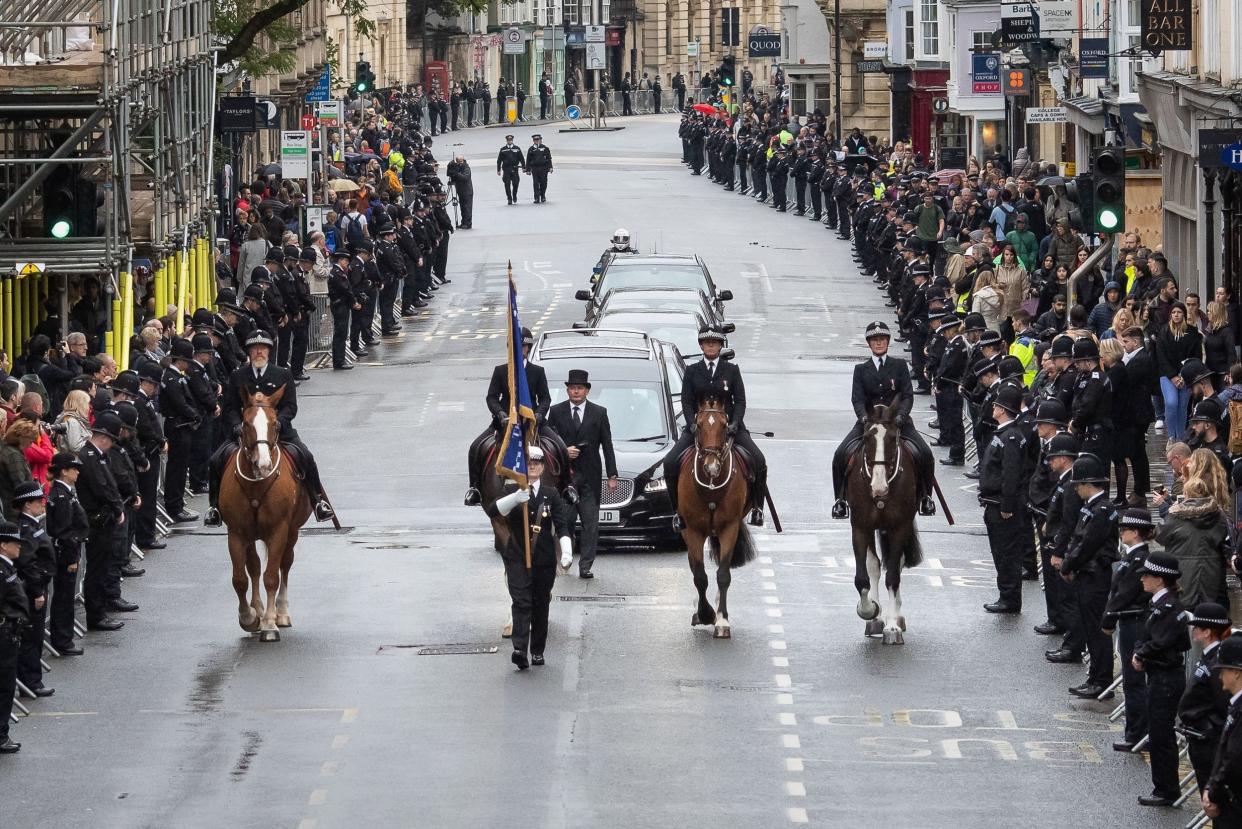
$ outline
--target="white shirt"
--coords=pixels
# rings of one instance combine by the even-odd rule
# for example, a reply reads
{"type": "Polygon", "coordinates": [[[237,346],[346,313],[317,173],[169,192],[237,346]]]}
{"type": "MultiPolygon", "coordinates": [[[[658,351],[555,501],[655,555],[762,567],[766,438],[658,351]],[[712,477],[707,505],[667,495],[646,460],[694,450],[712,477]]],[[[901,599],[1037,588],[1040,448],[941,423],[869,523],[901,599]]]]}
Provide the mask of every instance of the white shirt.
{"type": "Polygon", "coordinates": [[[878,371],[882,369],[883,363],[885,358],[873,355],[872,359],[878,371]]]}
{"type": "Polygon", "coordinates": [[[716,361],[710,360],[705,362],[707,366],[709,371],[709,375],[714,375],[714,370],[716,361]]]}
{"type": "Polygon", "coordinates": [[[1131,352],[1125,352],[1123,355],[1123,365],[1128,365],[1132,358],[1138,354],[1139,352],[1143,351],[1143,347],[1141,346],[1138,348],[1131,352]]]}
{"type": "Polygon", "coordinates": [[[1206,656],[1220,644],[1220,641],[1216,641],[1210,643],[1204,647],[1203,656],[1206,656]]]}
{"type": "Polygon", "coordinates": [[[531,500],[538,496],[539,489],[541,484],[540,480],[537,479],[530,484],[531,500]]]}
{"type": "Polygon", "coordinates": [[[1163,588],[1153,595],[1151,602],[1153,605],[1160,600],[1160,598],[1168,592],[1167,588],[1163,588]]]}
{"type": "Polygon", "coordinates": [[[582,420],[584,415],[583,410],[585,404],[571,404],[572,412],[579,420],[582,420]]]}
{"type": "Polygon", "coordinates": [[[1230,701],[1230,705],[1235,704],[1242,696],[1242,691],[1239,691],[1232,696],[1231,695],[1230,701]]]}

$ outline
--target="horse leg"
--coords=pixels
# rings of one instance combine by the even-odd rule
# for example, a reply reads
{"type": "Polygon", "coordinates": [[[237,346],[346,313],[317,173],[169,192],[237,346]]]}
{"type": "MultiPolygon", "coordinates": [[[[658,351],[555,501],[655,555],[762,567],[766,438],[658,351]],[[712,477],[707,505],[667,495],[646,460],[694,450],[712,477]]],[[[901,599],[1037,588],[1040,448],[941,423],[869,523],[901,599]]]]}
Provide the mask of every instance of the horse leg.
{"type": "Polygon", "coordinates": [[[889,610],[884,616],[883,639],[884,644],[904,644],[905,621],[901,609],[900,585],[905,546],[908,542],[908,533],[901,531],[890,533],[884,553],[885,583],[889,600],[889,610]]]}
{"type": "Polygon", "coordinates": [[[278,628],[287,628],[292,626],[291,618],[289,614],[287,593],[288,589],[289,575],[294,559],[294,553],[297,537],[297,530],[293,530],[285,553],[282,559],[280,569],[280,585],[276,600],[276,624],[278,628]]]}
{"type": "Polygon", "coordinates": [[[286,548],[285,539],[274,534],[266,538],[267,558],[263,571],[263,583],[266,599],[265,607],[260,632],[260,642],[273,642],[281,640],[276,623],[276,599],[280,584],[280,567],[286,548]]]}
{"type": "Polygon", "coordinates": [[[855,556],[856,570],[854,583],[859,596],[856,612],[861,619],[870,621],[876,618],[880,609],[877,603],[873,601],[870,595],[873,583],[878,585],[879,573],[871,574],[869,558],[874,541],[874,532],[855,527],[853,531],[852,538],[855,556]]]}
{"type": "Polygon", "coordinates": [[[255,622],[254,631],[258,631],[264,610],[261,594],[262,577],[261,579],[262,563],[258,550],[256,542],[252,541],[246,546],[246,569],[249,579],[251,590],[250,607],[254,610],[255,622]]]}
{"type": "Polygon", "coordinates": [[[250,581],[247,571],[247,565],[248,545],[231,530],[228,537],[229,552],[232,563],[232,584],[239,600],[239,624],[244,631],[252,633],[259,629],[259,616],[248,601],[247,595],[250,585],[250,581]]]}
{"type": "Polygon", "coordinates": [[[698,610],[692,617],[691,625],[712,625],[716,622],[715,612],[707,598],[708,578],[704,563],[704,546],[707,538],[697,531],[689,528],[683,532],[683,537],[686,542],[690,567],[698,594],[698,610]]]}
{"type": "Polygon", "coordinates": [[[731,626],[728,619],[727,602],[727,595],[731,580],[731,559],[740,528],[740,523],[734,523],[718,536],[715,540],[719,547],[717,578],[718,593],[717,622],[714,633],[715,638],[731,639],[731,626]]]}

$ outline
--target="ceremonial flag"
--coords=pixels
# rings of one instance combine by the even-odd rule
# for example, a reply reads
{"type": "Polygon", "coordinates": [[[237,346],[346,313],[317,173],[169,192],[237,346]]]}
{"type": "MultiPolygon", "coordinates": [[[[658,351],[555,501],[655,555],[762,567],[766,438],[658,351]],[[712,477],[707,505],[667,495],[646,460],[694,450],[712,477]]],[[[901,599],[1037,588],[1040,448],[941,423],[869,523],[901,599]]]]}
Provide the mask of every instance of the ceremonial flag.
{"type": "Polygon", "coordinates": [[[527,381],[517,301],[517,295],[510,262],[508,278],[509,323],[508,328],[508,386],[509,398],[508,427],[503,437],[495,468],[499,475],[514,481],[523,489],[528,488],[527,467],[527,446],[536,441],[535,414],[527,381]]]}

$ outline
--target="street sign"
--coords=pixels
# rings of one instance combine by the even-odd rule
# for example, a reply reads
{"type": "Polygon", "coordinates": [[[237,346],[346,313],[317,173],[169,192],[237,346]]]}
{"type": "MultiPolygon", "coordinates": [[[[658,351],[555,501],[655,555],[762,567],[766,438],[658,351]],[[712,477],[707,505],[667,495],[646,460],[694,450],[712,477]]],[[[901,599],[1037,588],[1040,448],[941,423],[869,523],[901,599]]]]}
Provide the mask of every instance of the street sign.
{"type": "Polygon", "coordinates": [[[782,50],[782,38],[780,33],[772,32],[767,26],[755,26],[750,32],[748,38],[748,56],[752,58],[763,57],[780,57],[782,50]]]}
{"type": "Polygon", "coordinates": [[[522,55],[525,51],[525,44],[522,29],[515,27],[510,27],[504,31],[502,41],[502,54],[507,55],[522,55]]]}
{"type": "Polygon", "coordinates": [[[1068,115],[1067,110],[1063,107],[1032,107],[1026,109],[1026,124],[1055,123],[1068,123],[1068,115]]]}
{"type": "Polygon", "coordinates": [[[1081,78],[1107,79],[1109,75],[1109,38],[1105,37],[1098,38],[1081,38],[1079,42],[1079,66],[1081,78]]]}
{"type": "Polygon", "coordinates": [[[330,72],[330,67],[325,66],[314,87],[305,95],[305,101],[311,103],[325,101],[331,97],[330,92],[331,81],[330,72]]]}
{"type": "Polygon", "coordinates": [[[1242,171],[1242,142],[1238,142],[1233,144],[1221,151],[1221,160],[1223,165],[1235,171],[1242,171]]]}
{"type": "Polygon", "coordinates": [[[1003,43],[1012,44],[1037,41],[1039,37],[1039,20],[1036,10],[1036,6],[1030,2],[1006,2],[1001,4],[1001,38],[1003,43]]]}
{"type": "Polygon", "coordinates": [[[326,127],[335,127],[340,125],[343,112],[343,106],[341,101],[325,101],[319,103],[318,110],[318,116],[320,124],[326,127]]]}
{"type": "Polygon", "coordinates": [[[1065,38],[1072,37],[1078,27],[1077,16],[1078,0],[1039,0],[1038,7],[1040,33],[1044,37],[1055,35],[1065,38]]]}
{"type": "Polygon", "coordinates": [[[932,109],[935,114],[943,114],[949,112],[949,102],[947,98],[939,97],[932,100],[932,109]]]}
{"type": "Polygon", "coordinates": [[[300,124],[303,130],[310,130],[314,128],[315,124],[315,117],[313,114],[305,113],[300,116],[300,124]]]}
{"type": "Polygon", "coordinates": [[[1008,97],[1019,97],[1029,95],[1031,87],[1031,74],[1028,68],[1011,68],[1005,70],[1004,87],[1004,94],[1008,97]]]}
{"type": "Polygon", "coordinates": [[[695,58],[699,57],[699,43],[696,41],[689,41],[686,45],[686,57],[695,58]]]}
{"type": "Polygon", "coordinates": [[[883,73],[885,70],[883,60],[861,60],[855,62],[856,72],[860,74],[873,73],[883,73]]]}
{"type": "Polygon", "coordinates": [[[308,179],[310,175],[310,133],[305,131],[281,131],[281,173],[283,178],[290,179],[308,179]]]}
{"type": "Polygon", "coordinates": [[[1142,47],[1154,53],[1165,51],[1190,51],[1192,47],[1191,22],[1191,0],[1141,0],[1141,17],[1140,42],[1142,47]]]}
{"type": "Polygon", "coordinates": [[[591,70],[604,70],[606,66],[605,46],[603,42],[587,42],[585,45],[585,51],[586,69],[591,70]]]}
{"type": "Polygon", "coordinates": [[[581,115],[581,109],[576,105],[569,105],[565,111],[566,117],[571,120],[577,120],[581,115]]]}
{"type": "Polygon", "coordinates": [[[45,268],[45,263],[39,262],[15,262],[15,272],[19,277],[30,276],[36,276],[42,274],[45,268]]]}
{"type": "Polygon", "coordinates": [[[721,46],[726,47],[735,47],[740,45],[740,8],[721,8],[721,46]]]}
{"type": "Polygon", "coordinates": [[[229,96],[220,98],[219,111],[219,127],[221,132],[232,133],[254,133],[257,129],[257,99],[251,96],[229,96]]]}
{"type": "Polygon", "coordinates": [[[995,54],[973,54],[972,59],[972,94],[992,94],[1001,92],[1000,75],[1000,56],[995,54]]]}
{"type": "Polygon", "coordinates": [[[1199,166],[1203,168],[1212,168],[1233,167],[1226,159],[1231,159],[1229,151],[1234,147],[1242,142],[1242,130],[1234,129],[1199,129],[1198,134],[1199,166]]]}
{"type": "Polygon", "coordinates": [[[863,59],[882,59],[888,56],[888,42],[863,42],[864,52],[863,59]]]}
{"type": "Polygon", "coordinates": [[[585,33],[584,42],[589,43],[604,43],[606,36],[606,27],[602,26],[585,26],[585,33]]]}

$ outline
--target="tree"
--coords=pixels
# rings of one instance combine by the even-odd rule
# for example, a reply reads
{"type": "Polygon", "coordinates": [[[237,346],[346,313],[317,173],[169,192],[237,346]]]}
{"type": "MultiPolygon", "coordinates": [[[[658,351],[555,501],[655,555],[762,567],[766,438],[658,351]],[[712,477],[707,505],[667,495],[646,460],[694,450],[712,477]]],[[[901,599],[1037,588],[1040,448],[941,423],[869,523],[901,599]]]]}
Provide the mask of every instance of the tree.
{"type": "MultiPolygon", "coordinates": [[[[296,64],[295,50],[301,21],[293,17],[311,0],[216,0],[213,17],[215,34],[225,44],[218,60],[221,67],[235,61],[238,69],[253,77],[290,71],[296,64]]],[[[338,7],[351,21],[358,40],[372,40],[375,23],[366,16],[368,0],[327,0],[338,7]]]]}

